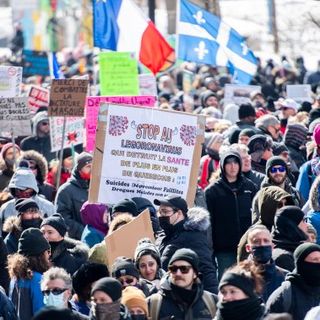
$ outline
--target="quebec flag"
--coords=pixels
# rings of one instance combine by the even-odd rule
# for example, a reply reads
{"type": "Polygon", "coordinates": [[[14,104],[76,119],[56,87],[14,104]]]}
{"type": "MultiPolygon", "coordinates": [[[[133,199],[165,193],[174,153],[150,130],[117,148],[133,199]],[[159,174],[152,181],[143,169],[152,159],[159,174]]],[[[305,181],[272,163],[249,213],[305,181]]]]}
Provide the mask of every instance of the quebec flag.
{"type": "Polygon", "coordinates": [[[178,22],[178,58],[186,61],[190,61],[205,64],[221,66],[226,66],[233,75],[235,82],[246,84],[249,83],[256,71],[257,60],[252,51],[246,46],[244,38],[233,29],[227,25],[216,16],[193,4],[186,0],[180,0],[180,10],[178,22]]]}

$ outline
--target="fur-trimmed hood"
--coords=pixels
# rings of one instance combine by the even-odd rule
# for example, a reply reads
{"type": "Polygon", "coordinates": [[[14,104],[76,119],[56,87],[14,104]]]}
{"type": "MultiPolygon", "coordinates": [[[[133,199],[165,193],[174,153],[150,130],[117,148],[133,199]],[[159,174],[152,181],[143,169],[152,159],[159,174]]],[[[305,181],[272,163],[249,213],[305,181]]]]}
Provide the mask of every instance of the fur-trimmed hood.
{"type": "Polygon", "coordinates": [[[320,211],[319,194],[320,180],[320,176],[318,176],[313,183],[310,190],[309,197],[309,204],[312,211],[320,211]]]}
{"type": "Polygon", "coordinates": [[[185,223],[184,224],[184,229],[186,230],[205,231],[209,228],[210,224],[210,217],[209,212],[205,209],[201,207],[194,207],[189,209],[187,214],[188,216],[185,223]]]}
{"type": "Polygon", "coordinates": [[[59,257],[66,250],[71,254],[80,258],[83,257],[88,258],[88,253],[89,249],[85,244],[80,241],[71,238],[65,237],[63,241],[57,246],[52,255],[51,259],[53,260],[59,257]]]}
{"type": "Polygon", "coordinates": [[[20,221],[19,217],[15,216],[9,216],[5,221],[3,225],[3,231],[7,233],[14,232],[22,232],[22,227],[21,229],[20,221]]]}

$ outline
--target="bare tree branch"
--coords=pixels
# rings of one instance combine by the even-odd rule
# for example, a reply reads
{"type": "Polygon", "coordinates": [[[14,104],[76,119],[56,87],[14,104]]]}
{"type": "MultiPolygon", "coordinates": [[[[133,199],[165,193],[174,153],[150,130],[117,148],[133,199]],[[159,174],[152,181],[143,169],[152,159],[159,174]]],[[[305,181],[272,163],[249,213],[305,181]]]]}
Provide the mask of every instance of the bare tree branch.
{"type": "Polygon", "coordinates": [[[308,12],[308,15],[312,23],[313,22],[319,29],[320,27],[320,21],[316,20],[310,12],[308,12]]]}

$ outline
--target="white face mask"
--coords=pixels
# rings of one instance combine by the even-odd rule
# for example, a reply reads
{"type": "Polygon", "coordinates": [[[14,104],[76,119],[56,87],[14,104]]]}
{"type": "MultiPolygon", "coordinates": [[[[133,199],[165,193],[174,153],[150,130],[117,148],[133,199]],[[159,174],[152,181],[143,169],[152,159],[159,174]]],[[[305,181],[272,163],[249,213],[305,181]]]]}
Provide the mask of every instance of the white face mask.
{"type": "Polygon", "coordinates": [[[60,293],[62,294],[54,295],[51,291],[49,295],[44,295],[44,300],[43,300],[45,305],[48,306],[52,306],[60,308],[65,306],[64,292],[60,293]]]}

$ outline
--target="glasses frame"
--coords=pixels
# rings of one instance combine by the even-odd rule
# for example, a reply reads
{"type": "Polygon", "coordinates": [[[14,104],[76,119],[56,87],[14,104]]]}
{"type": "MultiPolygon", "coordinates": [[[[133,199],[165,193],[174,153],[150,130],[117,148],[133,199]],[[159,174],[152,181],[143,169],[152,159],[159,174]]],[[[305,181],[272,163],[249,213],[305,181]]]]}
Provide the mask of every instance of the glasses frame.
{"type": "Polygon", "coordinates": [[[54,289],[50,289],[44,290],[42,291],[43,295],[48,296],[51,292],[54,295],[59,295],[69,289],[67,288],[52,288],[54,289]]]}
{"type": "Polygon", "coordinates": [[[286,168],[283,166],[279,166],[281,167],[271,167],[270,169],[270,173],[274,174],[278,172],[282,173],[286,172],[286,168]]]}
{"type": "Polygon", "coordinates": [[[172,265],[168,267],[169,272],[173,274],[176,274],[179,269],[182,274],[188,274],[192,268],[192,266],[190,265],[183,265],[175,266],[177,265],[172,265]]]}

